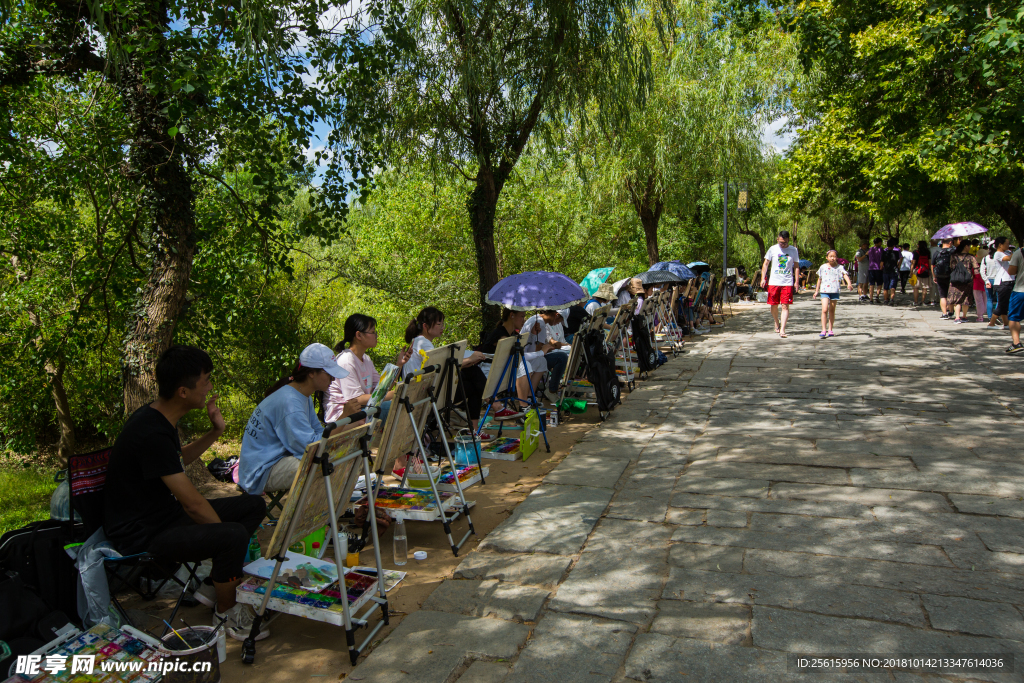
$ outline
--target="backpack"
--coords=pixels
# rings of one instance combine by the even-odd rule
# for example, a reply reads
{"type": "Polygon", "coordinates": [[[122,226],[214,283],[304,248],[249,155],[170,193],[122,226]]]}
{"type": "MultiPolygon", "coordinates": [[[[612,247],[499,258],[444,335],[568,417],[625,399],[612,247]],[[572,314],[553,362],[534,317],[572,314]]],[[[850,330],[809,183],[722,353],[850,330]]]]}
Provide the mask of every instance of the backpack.
{"type": "Polygon", "coordinates": [[[918,252],[918,266],[916,272],[919,277],[923,276],[927,277],[930,276],[930,257],[928,253],[918,252]]]}
{"type": "Polygon", "coordinates": [[[945,279],[950,277],[950,263],[951,257],[955,249],[951,247],[947,247],[939,250],[936,254],[933,264],[936,278],[945,279]]]}
{"type": "Polygon", "coordinates": [[[0,569],[17,574],[27,588],[40,597],[50,610],[58,610],[73,618],[77,618],[77,597],[78,573],[73,561],[63,547],[75,542],[83,525],[73,525],[69,522],[53,520],[42,520],[6,533],[0,538],[0,569]]]}
{"type": "Polygon", "coordinates": [[[585,338],[587,364],[587,378],[592,383],[599,411],[604,412],[610,411],[621,402],[621,384],[618,379],[615,369],[615,359],[613,355],[609,354],[605,345],[603,332],[596,330],[591,330],[585,338]]]}
{"type": "Polygon", "coordinates": [[[949,277],[950,283],[963,286],[973,283],[973,269],[968,265],[969,263],[966,258],[962,258],[957,261],[955,266],[952,270],[949,277]]]}
{"type": "Polygon", "coordinates": [[[899,264],[902,258],[902,252],[893,248],[884,250],[882,257],[883,268],[887,271],[893,271],[898,270],[899,264]]]}

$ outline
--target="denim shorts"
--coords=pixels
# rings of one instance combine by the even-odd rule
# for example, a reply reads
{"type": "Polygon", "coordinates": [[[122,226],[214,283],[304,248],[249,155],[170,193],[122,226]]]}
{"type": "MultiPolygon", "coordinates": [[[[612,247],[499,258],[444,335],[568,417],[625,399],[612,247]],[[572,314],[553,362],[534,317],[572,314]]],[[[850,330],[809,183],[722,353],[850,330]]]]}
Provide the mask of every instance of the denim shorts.
{"type": "Polygon", "coordinates": [[[840,296],[839,292],[835,293],[821,292],[820,294],[820,298],[825,299],[829,299],[834,301],[839,300],[840,296]]]}

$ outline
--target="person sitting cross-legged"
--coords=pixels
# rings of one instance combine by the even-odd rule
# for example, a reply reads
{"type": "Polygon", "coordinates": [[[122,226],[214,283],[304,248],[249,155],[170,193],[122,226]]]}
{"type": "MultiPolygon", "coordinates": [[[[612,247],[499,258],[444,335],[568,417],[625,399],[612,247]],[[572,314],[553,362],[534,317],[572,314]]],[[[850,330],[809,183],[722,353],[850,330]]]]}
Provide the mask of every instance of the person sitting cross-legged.
{"type": "MultiPolygon", "coordinates": [[[[195,594],[196,599],[215,609],[214,625],[226,618],[227,634],[243,641],[249,634],[255,614],[250,606],[235,603],[235,590],[243,575],[243,562],[250,539],[265,516],[266,504],[262,497],[248,494],[208,500],[201,495],[185,473],[185,467],[200,457],[222,434],[226,425],[216,402],[218,395],[210,396],[213,362],[203,350],[188,346],[173,346],[160,356],[155,369],[159,398],[135,411],[128,419],[111,450],[104,493],[104,533],[116,550],[124,555],[148,552],[159,559],[174,562],[195,562],[212,558],[211,586],[202,586],[195,594]],[[191,410],[205,408],[213,429],[186,446],[180,445],[177,422],[191,410]]],[[[269,630],[262,627],[258,639],[268,637],[269,630]]]]}

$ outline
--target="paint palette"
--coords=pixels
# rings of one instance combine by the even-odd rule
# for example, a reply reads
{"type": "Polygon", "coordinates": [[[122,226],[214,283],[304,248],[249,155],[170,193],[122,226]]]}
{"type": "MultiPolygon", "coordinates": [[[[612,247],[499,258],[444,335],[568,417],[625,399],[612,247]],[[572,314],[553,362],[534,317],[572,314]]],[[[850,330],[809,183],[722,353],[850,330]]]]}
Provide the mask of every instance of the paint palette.
{"type": "MultiPolygon", "coordinates": [[[[396,488],[381,488],[377,494],[376,507],[387,509],[392,518],[425,521],[432,521],[439,518],[440,514],[437,509],[432,490],[396,488]]],[[[447,491],[439,491],[442,511],[447,512],[459,503],[457,494],[447,491]]]]}
{"type": "MultiPolygon", "coordinates": [[[[476,464],[471,466],[459,467],[457,470],[459,482],[464,490],[481,480],[480,469],[476,464]]],[[[457,491],[454,481],[454,476],[450,471],[446,471],[440,478],[437,484],[439,491],[446,491],[453,492],[457,491]]],[[[483,467],[483,477],[489,476],[489,468],[483,467]]]]}
{"type": "Polygon", "coordinates": [[[163,678],[160,671],[147,671],[150,662],[158,662],[162,657],[154,647],[126,632],[101,623],[71,638],[45,654],[39,668],[40,673],[35,675],[15,674],[4,683],[65,683],[69,682],[78,683],[155,683],[163,678]],[[73,658],[75,656],[95,656],[92,674],[81,672],[71,673],[73,658]],[[104,661],[116,662],[113,666],[124,667],[116,672],[104,672],[101,667],[104,661]],[[64,670],[48,672],[43,669],[49,661],[62,666],[64,670]],[[130,671],[133,665],[139,667],[139,671],[130,671]]]}
{"type": "MultiPolygon", "coordinates": [[[[335,582],[319,592],[312,591],[284,584],[275,584],[268,605],[268,609],[304,617],[337,625],[343,625],[343,602],[338,583],[335,582]]],[[[371,596],[375,594],[377,583],[376,577],[352,571],[345,575],[345,585],[351,613],[355,612],[368,602],[371,596]]],[[[267,580],[250,575],[237,587],[236,592],[237,601],[258,608],[266,593],[267,580]]]]}
{"type": "Polygon", "coordinates": [[[482,447],[481,454],[481,458],[510,461],[519,459],[520,440],[518,438],[500,437],[482,447]]]}

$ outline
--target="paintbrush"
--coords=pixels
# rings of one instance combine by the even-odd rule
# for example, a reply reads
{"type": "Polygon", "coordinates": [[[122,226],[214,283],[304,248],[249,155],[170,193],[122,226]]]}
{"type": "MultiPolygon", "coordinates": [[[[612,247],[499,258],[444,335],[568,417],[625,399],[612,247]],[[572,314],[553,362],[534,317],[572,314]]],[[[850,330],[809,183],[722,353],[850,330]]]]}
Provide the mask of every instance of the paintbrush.
{"type": "Polygon", "coordinates": [[[173,628],[173,626],[165,620],[162,620],[165,625],[186,645],[186,648],[191,649],[192,646],[182,637],[180,633],[173,628]]]}

